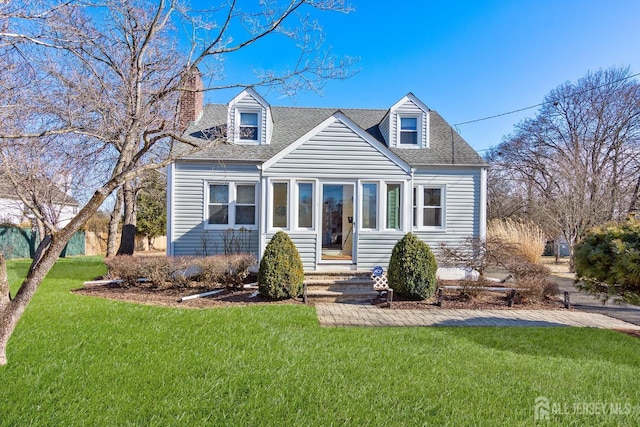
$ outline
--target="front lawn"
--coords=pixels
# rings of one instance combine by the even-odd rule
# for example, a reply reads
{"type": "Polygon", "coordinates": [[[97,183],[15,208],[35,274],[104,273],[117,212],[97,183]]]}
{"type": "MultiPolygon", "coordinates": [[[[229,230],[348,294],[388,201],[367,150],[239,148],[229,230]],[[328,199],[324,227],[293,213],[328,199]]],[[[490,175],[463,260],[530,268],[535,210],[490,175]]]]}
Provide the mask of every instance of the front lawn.
{"type": "MultiPolygon", "coordinates": [[[[152,307],[71,294],[83,281],[105,273],[100,257],[60,259],[34,298],[11,339],[8,350],[9,365],[0,369],[0,425],[357,425],[532,425],[536,414],[548,414],[553,424],[634,425],[640,424],[640,340],[612,331],[566,328],[320,328],[313,307],[285,305],[220,308],[201,310],[152,307]]],[[[8,266],[14,290],[29,266],[27,261],[9,261],[8,266]]]]}

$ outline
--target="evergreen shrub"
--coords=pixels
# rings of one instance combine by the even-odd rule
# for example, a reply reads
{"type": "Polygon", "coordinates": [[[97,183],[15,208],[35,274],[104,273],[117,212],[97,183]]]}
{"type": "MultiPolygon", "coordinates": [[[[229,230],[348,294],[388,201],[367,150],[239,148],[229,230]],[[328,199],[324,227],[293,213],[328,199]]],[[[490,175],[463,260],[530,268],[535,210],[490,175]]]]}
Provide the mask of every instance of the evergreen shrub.
{"type": "Polygon", "coordinates": [[[435,257],[430,248],[427,244],[411,233],[407,233],[394,247],[389,264],[388,275],[389,286],[394,289],[394,293],[413,300],[422,300],[428,298],[434,294],[437,285],[436,278],[437,263],[435,257]]]}
{"type": "Polygon", "coordinates": [[[273,237],[266,247],[260,262],[258,274],[258,284],[260,294],[271,299],[281,299],[298,297],[302,292],[304,277],[304,272],[302,263],[298,251],[290,237],[284,231],[279,231],[273,237]]]}
{"type": "Polygon", "coordinates": [[[583,239],[575,246],[574,262],[578,287],[583,291],[600,296],[605,301],[611,298],[636,304],[640,303],[640,220],[632,218],[622,223],[613,223],[597,227],[587,232],[583,239]]]}

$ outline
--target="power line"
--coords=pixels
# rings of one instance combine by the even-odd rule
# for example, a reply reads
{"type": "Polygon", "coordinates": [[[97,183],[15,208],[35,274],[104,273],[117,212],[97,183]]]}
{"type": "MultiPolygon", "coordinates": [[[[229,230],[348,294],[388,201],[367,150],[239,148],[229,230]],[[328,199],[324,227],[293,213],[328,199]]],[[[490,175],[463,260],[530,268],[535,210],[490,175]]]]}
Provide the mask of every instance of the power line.
{"type": "MultiPolygon", "coordinates": [[[[492,119],[504,116],[513,114],[535,108],[540,107],[547,104],[556,103],[556,100],[550,101],[542,102],[542,103],[502,113],[490,116],[472,120],[454,124],[453,126],[455,127],[468,124],[492,119]]],[[[640,76],[640,72],[632,75],[622,78],[612,82],[608,82],[596,87],[583,90],[583,91],[576,92],[572,95],[578,95],[609,85],[640,76]]]]}

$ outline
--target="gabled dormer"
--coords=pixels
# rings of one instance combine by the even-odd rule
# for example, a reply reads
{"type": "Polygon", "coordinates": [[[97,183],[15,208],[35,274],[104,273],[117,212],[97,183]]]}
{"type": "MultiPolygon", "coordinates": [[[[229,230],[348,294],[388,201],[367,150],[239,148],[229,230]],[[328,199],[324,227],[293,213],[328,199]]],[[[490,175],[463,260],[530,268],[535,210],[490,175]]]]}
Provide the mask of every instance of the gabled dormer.
{"type": "Polygon", "coordinates": [[[250,87],[244,90],[229,102],[228,107],[228,136],[229,142],[236,144],[259,145],[266,145],[270,143],[273,126],[270,106],[254,89],[250,87]]]}
{"type": "Polygon", "coordinates": [[[429,137],[430,117],[430,109],[410,92],[395,104],[391,107],[381,122],[379,127],[386,142],[388,147],[393,148],[428,148],[430,144],[429,137]]]}

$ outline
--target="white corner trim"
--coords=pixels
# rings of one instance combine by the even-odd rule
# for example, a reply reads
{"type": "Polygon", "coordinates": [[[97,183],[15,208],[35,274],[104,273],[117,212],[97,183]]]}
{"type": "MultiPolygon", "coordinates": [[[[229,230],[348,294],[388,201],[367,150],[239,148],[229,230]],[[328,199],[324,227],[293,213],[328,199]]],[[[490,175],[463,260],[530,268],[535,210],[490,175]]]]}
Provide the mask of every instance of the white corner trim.
{"type": "Polygon", "coordinates": [[[482,241],[486,240],[487,226],[487,168],[481,168],[480,173],[480,191],[479,210],[480,208],[479,217],[479,237],[482,241]]]}
{"type": "Polygon", "coordinates": [[[174,256],[174,219],[175,215],[174,202],[174,181],[175,163],[170,163],[167,167],[167,189],[168,187],[166,205],[167,203],[167,211],[169,214],[167,217],[167,234],[168,238],[167,253],[168,256],[174,256]]]}

